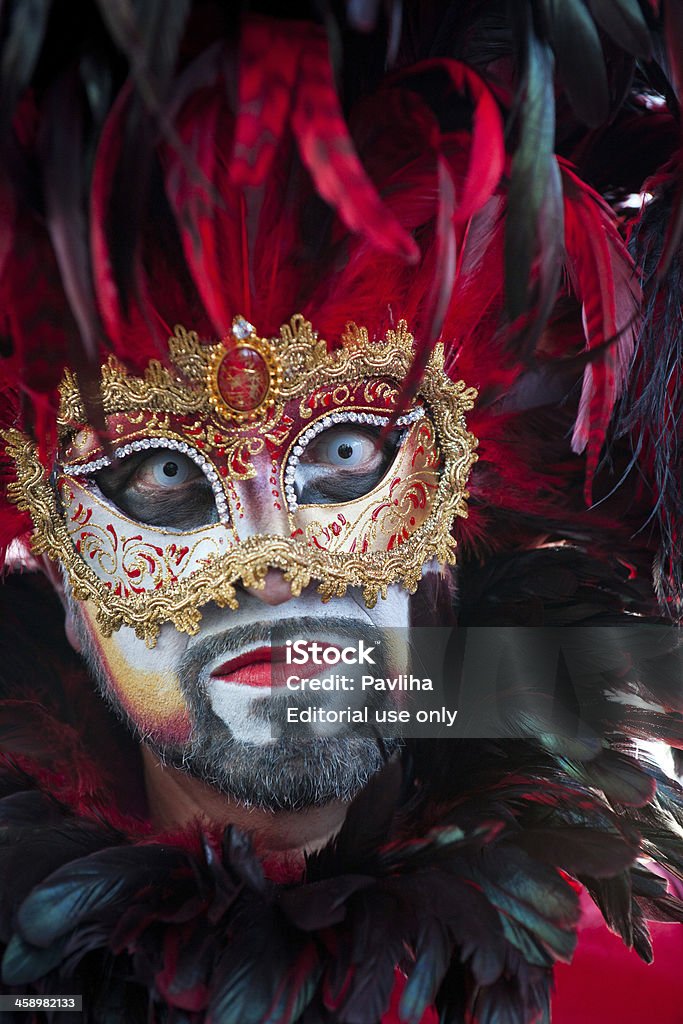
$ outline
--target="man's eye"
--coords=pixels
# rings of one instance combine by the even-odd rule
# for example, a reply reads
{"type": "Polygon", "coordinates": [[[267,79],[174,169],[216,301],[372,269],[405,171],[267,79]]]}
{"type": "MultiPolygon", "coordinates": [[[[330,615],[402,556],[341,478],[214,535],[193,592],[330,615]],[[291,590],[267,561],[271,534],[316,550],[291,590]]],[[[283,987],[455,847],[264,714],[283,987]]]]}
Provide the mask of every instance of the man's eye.
{"type": "Polygon", "coordinates": [[[326,504],[353,500],[371,491],[381,480],[394,460],[402,435],[402,431],[393,431],[388,437],[381,440],[381,429],[371,427],[359,428],[342,425],[322,432],[302,453],[294,473],[294,487],[299,504],[326,504]]]}
{"type": "Polygon", "coordinates": [[[158,485],[163,488],[171,488],[181,486],[194,472],[198,472],[197,467],[187,457],[175,453],[171,456],[163,452],[153,456],[144,462],[138,471],[141,482],[149,486],[158,485]]]}
{"type": "Polygon", "coordinates": [[[320,465],[327,463],[331,466],[337,466],[345,468],[357,467],[363,465],[368,468],[378,454],[375,440],[362,436],[356,431],[339,431],[330,431],[330,438],[324,435],[318,445],[313,446],[312,461],[320,465]]]}
{"type": "Polygon", "coordinates": [[[176,451],[160,449],[150,453],[143,451],[118,461],[95,476],[95,483],[104,496],[123,513],[141,523],[176,530],[194,529],[218,520],[213,491],[205,475],[192,459],[176,451]]]}

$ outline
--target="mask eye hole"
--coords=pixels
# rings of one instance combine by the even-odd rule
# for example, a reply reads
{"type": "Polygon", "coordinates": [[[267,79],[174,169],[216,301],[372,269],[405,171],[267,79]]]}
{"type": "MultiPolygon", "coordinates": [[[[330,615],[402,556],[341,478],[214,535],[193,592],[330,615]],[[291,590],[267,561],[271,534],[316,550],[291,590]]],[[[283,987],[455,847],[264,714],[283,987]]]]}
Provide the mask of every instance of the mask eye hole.
{"type": "MultiPolygon", "coordinates": [[[[134,451],[132,445],[123,449],[128,453],[95,472],[81,473],[92,488],[122,513],[139,523],[176,531],[192,530],[218,521],[219,517],[211,476],[217,481],[216,471],[209,467],[204,469],[188,454],[174,449],[152,446],[134,451]]],[[[75,476],[79,475],[76,468],[66,467],[75,476]]],[[[225,503],[223,498],[221,505],[224,514],[225,503]]]]}
{"type": "Polygon", "coordinates": [[[400,429],[394,430],[386,437],[382,437],[382,426],[360,425],[353,421],[334,426],[319,433],[302,449],[297,461],[287,469],[286,481],[290,502],[293,496],[297,504],[328,504],[352,501],[371,491],[382,479],[395,459],[405,432],[400,429]]]}

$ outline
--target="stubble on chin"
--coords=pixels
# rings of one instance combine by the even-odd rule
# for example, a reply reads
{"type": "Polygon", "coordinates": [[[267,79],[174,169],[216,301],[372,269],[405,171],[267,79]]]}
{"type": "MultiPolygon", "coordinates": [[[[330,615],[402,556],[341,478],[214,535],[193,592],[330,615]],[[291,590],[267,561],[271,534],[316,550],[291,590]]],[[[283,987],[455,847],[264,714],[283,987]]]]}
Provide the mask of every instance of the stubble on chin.
{"type": "MultiPolygon", "coordinates": [[[[165,741],[151,728],[142,728],[118,698],[116,687],[81,617],[76,603],[71,600],[83,656],[100,693],[120,719],[152,750],[162,764],[176,768],[209,785],[228,798],[246,806],[271,811],[298,811],[352,800],[401,745],[400,740],[356,735],[318,736],[302,739],[283,736],[266,743],[256,744],[236,739],[227,724],[213,712],[206,690],[205,668],[213,658],[270,638],[272,627],[252,623],[231,629],[188,645],[177,672],[192,719],[192,732],[188,742],[176,743],[165,741]]],[[[336,618],[324,623],[325,628],[345,629],[350,639],[357,642],[360,633],[370,640],[377,630],[371,623],[336,618]]],[[[310,636],[321,627],[321,620],[312,616],[298,619],[299,636],[310,636]]],[[[256,720],[263,709],[254,708],[256,720]]]]}
{"type": "MultiPolygon", "coordinates": [[[[323,806],[334,801],[351,801],[401,745],[398,739],[377,739],[352,733],[322,736],[313,734],[302,738],[285,735],[259,743],[238,739],[224,720],[214,713],[207,692],[207,666],[217,659],[263,642],[271,642],[273,630],[251,624],[204,639],[188,648],[180,669],[181,684],[192,712],[194,727],[190,742],[181,748],[152,744],[155,752],[164,762],[188,772],[232,799],[245,805],[273,811],[294,811],[323,806]]],[[[270,728],[282,722],[284,698],[280,696],[247,698],[254,723],[270,728]]],[[[344,634],[355,643],[362,636],[369,643],[377,634],[377,628],[366,622],[335,618],[325,622],[323,629],[344,634]]],[[[303,636],[320,635],[321,620],[305,617],[277,627],[288,635],[303,636]]]]}

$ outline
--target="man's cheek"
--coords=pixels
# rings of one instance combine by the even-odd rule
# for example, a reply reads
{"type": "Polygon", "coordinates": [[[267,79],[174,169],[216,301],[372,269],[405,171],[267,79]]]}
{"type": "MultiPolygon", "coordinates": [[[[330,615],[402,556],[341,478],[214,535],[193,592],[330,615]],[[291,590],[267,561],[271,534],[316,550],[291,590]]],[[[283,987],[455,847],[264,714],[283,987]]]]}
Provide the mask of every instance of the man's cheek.
{"type": "MultiPolygon", "coordinates": [[[[82,608],[87,628],[107,676],[115,700],[143,732],[150,734],[158,741],[169,743],[179,743],[188,741],[191,730],[191,720],[187,703],[182,692],[176,668],[180,657],[179,645],[173,638],[165,643],[163,635],[154,649],[149,650],[130,627],[122,627],[110,637],[103,637],[97,625],[94,610],[88,601],[82,608]]],[[[179,641],[181,637],[173,631],[179,641]]],[[[184,646],[186,637],[180,642],[184,646]]]]}

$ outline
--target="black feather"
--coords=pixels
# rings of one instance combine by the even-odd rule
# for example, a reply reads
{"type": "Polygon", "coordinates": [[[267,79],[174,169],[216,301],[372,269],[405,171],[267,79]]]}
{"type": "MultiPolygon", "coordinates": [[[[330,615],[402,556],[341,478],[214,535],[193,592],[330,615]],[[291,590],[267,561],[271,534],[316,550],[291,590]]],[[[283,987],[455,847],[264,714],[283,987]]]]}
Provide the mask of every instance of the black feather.
{"type": "Polygon", "coordinates": [[[100,372],[103,332],[99,318],[90,270],[88,228],[85,214],[89,183],[86,177],[87,166],[82,157],[84,147],[82,97],[79,91],[76,71],[71,71],[55,81],[46,94],[41,143],[44,175],[43,183],[46,207],[46,222],[60,271],[64,290],[78,325],[78,344],[72,343],[69,358],[71,368],[77,373],[82,384],[81,392],[89,421],[103,438],[107,432],[98,384],[100,372]]]}
{"type": "Polygon", "coordinates": [[[419,1024],[425,1011],[433,1004],[449,965],[452,952],[452,942],[445,927],[441,923],[428,920],[420,930],[415,943],[415,961],[399,1005],[400,1020],[406,1024],[419,1024]]]}
{"type": "MultiPolygon", "coordinates": [[[[233,938],[239,936],[237,943],[231,942],[217,962],[211,988],[206,1024],[260,1024],[268,1020],[282,999],[289,980],[296,975],[296,964],[307,945],[290,932],[275,910],[263,907],[258,915],[252,915],[247,907],[235,914],[231,925],[233,938]]],[[[312,972],[316,983],[318,975],[316,967],[312,972]]],[[[309,987],[304,984],[304,989],[312,994],[309,987]]],[[[289,1019],[285,1016],[283,1024],[289,1019]]]]}
{"type": "Polygon", "coordinates": [[[2,51],[0,58],[0,140],[7,134],[16,105],[30,82],[44,43],[52,0],[14,0],[3,4],[2,15],[3,26],[2,51]]]}
{"type": "Polygon", "coordinates": [[[513,321],[527,311],[530,305],[529,280],[539,235],[539,221],[544,209],[554,219],[556,190],[551,177],[551,168],[554,164],[554,116],[555,112],[552,51],[533,32],[526,8],[520,8],[519,27],[524,36],[526,49],[524,93],[520,109],[519,141],[513,157],[505,233],[505,277],[508,314],[513,321]],[[526,24],[522,17],[523,12],[527,18],[526,24]]]}
{"type": "MultiPolygon", "coordinates": [[[[188,863],[180,849],[155,845],[101,850],[61,867],[35,888],[23,903],[18,918],[21,935],[35,945],[45,947],[84,922],[97,917],[118,917],[134,894],[148,886],[156,886],[163,891],[164,883],[175,882],[175,894],[183,893],[182,879],[191,875],[188,863]]],[[[171,912],[171,903],[164,910],[171,912]]]]}
{"type": "Polygon", "coordinates": [[[629,53],[643,60],[649,60],[652,55],[652,40],[638,0],[588,0],[589,7],[596,21],[612,39],[629,53]]]}
{"type": "Polygon", "coordinates": [[[26,986],[49,973],[62,962],[66,941],[65,937],[45,948],[37,947],[25,941],[19,933],[15,933],[9,942],[3,955],[1,976],[4,984],[14,986],[26,986]]]}
{"type": "Polygon", "coordinates": [[[573,108],[578,117],[587,124],[593,126],[600,124],[606,119],[609,109],[609,94],[605,59],[599,35],[594,22],[583,0],[540,0],[539,7],[543,13],[546,30],[556,57],[558,74],[573,108]]]}
{"type": "Polygon", "coordinates": [[[347,873],[361,873],[381,842],[390,832],[393,819],[399,805],[404,784],[403,765],[400,759],[394,758],[379,772],[374,775],[350,806],[341,829],[331,844],[320,852],[310,857],[308,863],[308,877],[314,880],[332,872],[347,873]]]}

